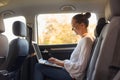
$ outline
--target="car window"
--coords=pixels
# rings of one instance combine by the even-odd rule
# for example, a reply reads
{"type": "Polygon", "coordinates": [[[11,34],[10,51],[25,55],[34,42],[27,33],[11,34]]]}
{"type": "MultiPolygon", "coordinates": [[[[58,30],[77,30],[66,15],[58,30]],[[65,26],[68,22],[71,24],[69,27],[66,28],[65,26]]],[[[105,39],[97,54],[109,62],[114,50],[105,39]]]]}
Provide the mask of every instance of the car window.
{"type": "Polygon", "coordinates": [[[14,35],[13,36],[12,30],[12,26],[15,21],[21,21],[25,23],[26,23],[26,21],[24,17],[25,16],[16,16],[18,17],[13,17],[4,19],[5,31],[3,34],[7,36],[9,42],[15,38],[17,37],[14,35]]]}
{"type": "MultiPolygon", "coordinates": [[[[44,45],[59,44],[72,44],[77,43],[80,38],[78,38],[80,37],[76,35],[74,31],[72,31],[71,22],[72,17],[76,14],[78,13],[62,13],[60,14],[39,14],[37,18],[38,24],[38,42],[41,46],[41,44],[44,45]]],[[[94,29],[96,25],[97,19],[96,20],[96,15],[97,14],[93,13],[91,14],[91,18],[89,18],[89,20],[90,24],[88,29],[90,33],[94,35],[94,29]]]]}

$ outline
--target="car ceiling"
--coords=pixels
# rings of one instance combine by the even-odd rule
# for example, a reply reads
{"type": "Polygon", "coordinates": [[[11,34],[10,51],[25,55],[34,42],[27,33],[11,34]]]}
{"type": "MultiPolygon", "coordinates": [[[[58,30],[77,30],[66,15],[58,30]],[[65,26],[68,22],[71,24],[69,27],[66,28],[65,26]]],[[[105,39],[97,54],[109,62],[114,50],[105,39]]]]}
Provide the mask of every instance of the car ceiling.
{"type": "Polygon", "coordinates": [[[88,11],[97,13],[100,16],[104,16],[104,9],[106,2],[106,0],[0,0],[0,4],[4,3],[5,4],[0,7],[0,12],[7,12],[7,11],[9,12],[10,11],[14,13],[14,15],[18,15],[31,16],[42,13],[57,13],[72,12],[84,12],[88,11]],[[68,9],[65,11],[64,9],[62,12],[61,7],[63,7],[64,6],[71,6],[76,10],[68,9]]]}

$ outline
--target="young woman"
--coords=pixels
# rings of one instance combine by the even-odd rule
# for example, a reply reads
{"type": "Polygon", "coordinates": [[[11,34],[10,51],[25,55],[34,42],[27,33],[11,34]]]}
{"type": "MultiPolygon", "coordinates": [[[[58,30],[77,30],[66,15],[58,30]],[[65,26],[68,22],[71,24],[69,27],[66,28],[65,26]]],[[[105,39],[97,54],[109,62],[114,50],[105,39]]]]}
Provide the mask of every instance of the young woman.
{"type": "Polygon", "coordinates": [[[92,15],[88,12],[84,14],[78,14],[74,16],[73,16],[71,24],[72,24],[72,30],[74,30],[76,34],[81,36],[82,37],[78,43],[76,47],[72,53],[70,58],[69,60],[65,59],[67,60],[60,60],[53,57],[49,58],[49,62],[51,62],[64,67],[65,68],[55,68],[43,65],[38,63],[35,65],[35,69],[34,80],[43,80],[47,77],[48,78],[50,78],[50,80],[71,80],[75,79],[78,80],[82,80],[84,76],[87,64],[89,60],[90,56],[90,54],[92,46],[94,39],[94,37],[89,34],[87,30],[87,28],[89,24],[88,18],[92,15]]]}

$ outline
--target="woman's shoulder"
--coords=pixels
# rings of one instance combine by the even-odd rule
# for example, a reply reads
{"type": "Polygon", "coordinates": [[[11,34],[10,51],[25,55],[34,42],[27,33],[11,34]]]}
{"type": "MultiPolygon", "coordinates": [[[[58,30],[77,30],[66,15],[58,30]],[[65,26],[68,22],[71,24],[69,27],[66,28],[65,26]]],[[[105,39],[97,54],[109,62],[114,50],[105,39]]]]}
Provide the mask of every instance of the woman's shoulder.
{"type": "Polygon", "coordinates": [[[86,36],[80,39],[79,44],[88,43],[93,43],[95,39],[94,36],[93,36],[89,34],[86,35],[86,36]]]}
{"type": "Polygon", "coordinates": [[[89,40],[89,39],[93,41],[95,40],[95,37],[91,34],[88,33],[84,38],[85,39],[89,40]]]}
{"type": "Polygon", "coordinates": [[[94,41],[95,37],[92,35],[88,33],[83,39],[84,40],[89,40],[94,41]]]}

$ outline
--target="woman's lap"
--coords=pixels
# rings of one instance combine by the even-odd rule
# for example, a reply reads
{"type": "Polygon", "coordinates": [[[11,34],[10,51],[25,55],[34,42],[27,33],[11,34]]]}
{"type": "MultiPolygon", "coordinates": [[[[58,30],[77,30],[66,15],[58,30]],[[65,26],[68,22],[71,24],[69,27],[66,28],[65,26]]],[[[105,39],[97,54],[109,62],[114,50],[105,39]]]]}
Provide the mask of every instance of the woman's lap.
{"type": "Polygon", "coordinates": [[[69,74],[66,70],[62,68],[58,68],[44,65],[37,63],[35,66],[35,77],[38,77],[37,79],[38,80],[40,80],[38,78],[42,79],[44,78],[42,77],[47,77],[53,80],[72,80],[72,79],[69,74]],[[38,76],[36,76],[36,75],[37,75],[38,76]],[[40,78],[40,77],[41,77],[42,78],[40,78]]]}

